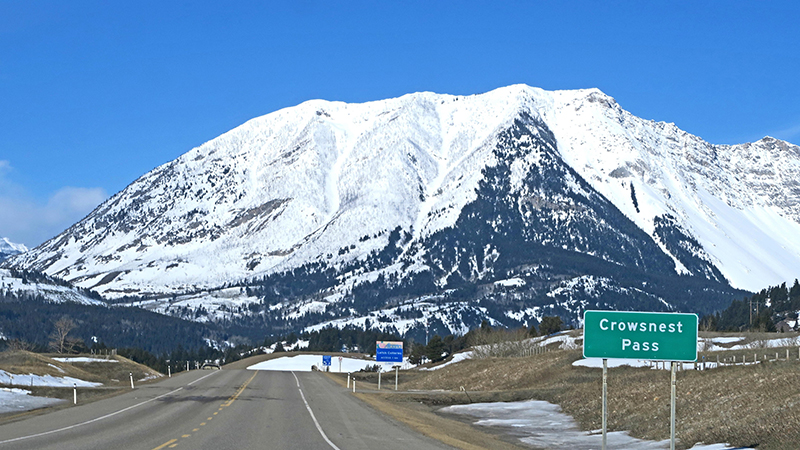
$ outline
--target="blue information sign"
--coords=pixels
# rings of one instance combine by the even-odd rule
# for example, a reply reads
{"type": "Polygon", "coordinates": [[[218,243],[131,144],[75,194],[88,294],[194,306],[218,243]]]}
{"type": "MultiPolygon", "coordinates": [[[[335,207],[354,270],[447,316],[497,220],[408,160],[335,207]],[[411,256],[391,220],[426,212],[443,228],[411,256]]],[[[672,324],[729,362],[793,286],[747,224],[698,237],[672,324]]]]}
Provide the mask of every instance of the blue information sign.
{"type": "Polygon", "coordinates": [[[332,359],[330,355],[324,355],[322,356],[323,362],[323,366],[331,366],[331,361],[332,359]]]}
{"type": "Polygon", "coordinates": [[[403,363],[403,341],[376,341],[376,362],[392,362],[403,363]]]}

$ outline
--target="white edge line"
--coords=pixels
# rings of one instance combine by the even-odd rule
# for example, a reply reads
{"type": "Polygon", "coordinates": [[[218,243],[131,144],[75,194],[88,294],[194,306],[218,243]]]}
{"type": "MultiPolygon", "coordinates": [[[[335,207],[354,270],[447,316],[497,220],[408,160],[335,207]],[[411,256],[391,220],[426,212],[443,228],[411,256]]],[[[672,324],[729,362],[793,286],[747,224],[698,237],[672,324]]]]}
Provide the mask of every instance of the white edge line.
{"type": "Polygon", "coordinates": [[[187,386],[190,386],[208,377],[217,373],[218,373],[218,371],[214,371],[194,381],[187,384],[187,386]]]}
{"type": "MultiPolygon", "coordinates": [[[[64,431],[75,428],[108,418],[121,413],[170,395],[183,389],[183,386],[172,391],[142,402],[103,416],[80,423],[58,429],[26,436],[0,441],[0,444],[2,444],[38,437],[64,431]]],[[[218,372],[212,372],[186,385],[192,385],[218,372]]]]}
{"type": "Polygon", "coordinates": [[[68,430],[108,418],[121,413],[156,400],[184,389],[181,387],[177,389],[142,402],[103,416],[80,423],[58,429],[31,435],[0,441],[0,444],[23,440],[68,430]]]}
{"type": "Polygon", "coordinates": [[[340,450],[327,436],[322,429],[314,414],[309,405],[300,386],[299,380],[293,371],[291,373],[295,378],[297,385],[299,391],[302,399],[317,429],[326,442],[335,450],[340,450]]]}

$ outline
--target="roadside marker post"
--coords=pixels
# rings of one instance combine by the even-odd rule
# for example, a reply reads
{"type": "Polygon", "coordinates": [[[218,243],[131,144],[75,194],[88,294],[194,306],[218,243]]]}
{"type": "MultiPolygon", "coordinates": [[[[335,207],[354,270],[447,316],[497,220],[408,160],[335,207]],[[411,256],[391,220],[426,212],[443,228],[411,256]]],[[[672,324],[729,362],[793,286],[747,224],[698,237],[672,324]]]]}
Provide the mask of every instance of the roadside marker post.
{"type": "Polygon", "coordinates": [[[77,402],[77,390],[76,383],[73,383],[73,402],[76,406],[77,402]]]}
{"type": "Polygon", "coordinates": [[[134,382],[132,374],[132,372],[129,373],[130,377],[131,389],[134,389],[134,382]]]}
{"type": "Polygon", "coordinates": [[[352,374],[348,373],[347,380],[347,388],[350,388],[350,385],[351,375],[352,374]]]}
{"type": "Polygon", "coordinates": [[[583,357],[588,358],[603,358],[602,441],[602,450],[607,450],[607,359],[632,359],[671,362],[670,450],[675,450],[675,424],[676,380],[677,362],[697,362],[698,316],[694,314],[644,312],[598,311],[586,310],[584,314],[584,340],[583,357]]]}
{"type": "Polygon", "coordinates": [[[171,378],[171,366],[168,365],[168,377],[171,378]]]}

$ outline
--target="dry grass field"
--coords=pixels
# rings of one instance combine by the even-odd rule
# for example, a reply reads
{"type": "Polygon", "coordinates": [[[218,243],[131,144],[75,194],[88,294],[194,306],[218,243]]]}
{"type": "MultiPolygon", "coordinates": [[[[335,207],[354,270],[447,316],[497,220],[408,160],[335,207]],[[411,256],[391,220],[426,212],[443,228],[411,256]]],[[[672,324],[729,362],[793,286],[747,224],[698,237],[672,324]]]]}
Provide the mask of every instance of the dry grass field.
{"type": "MultiPolygon", "coordinates": [[[[93,388],[83,387],[79,388],[79,402],[89,402],[114,395],[123,390],[130,389],[130,374],[132,373],[138,385],[145,379],[152,381],[160,374],[147,367],[120,356],[108,357],[117,362],[63,362],[52,359],[71,356],[60,354],[40,354],[23,351],[0,352],[0,369],[13,374],[50,375],[54,377],[71,377],[86,381],[103,383],[102,386],[93,388]]],[[[28,386],[16,385],[14,387],[27,389],[34,396],[63,399],[69,401],[53,407],[20,413],[0,414],[0,423],[17,420],[33,414],[40,414],[53,408],[67,407],[73,399],[73,387],[28,386]]],[[[75,356],[88,356],[86,355],[71,355],[75,356]]]]}
{"type": "MultiPolygon", "coordinates": [[[[677,436],[680,448],[687,448],[697,443],[727,443],[736,446],[786,450],[800,449],[800,364],[797,347],[790,348],[790,359],[786,360],[786,349],[755,349],[757,343],[772,336],[750,336],[745,342],[755,343],[746,350],[701,353],[709,361],[737,359],[740,363],[708,370],[679,370],[677,377],[677,436]],[[757,364],[741,365],[743,356],[751,363],[755,353],[761,361],[757,364]]],[[[571,366],[573,362],[582,358],[581,350],[561,350],[527,357],[472,359],[432,371],[411,371],[401,374],[401,389],[405,394],[380,393],[381,400],[393,403],[408,415],[422,402],[431,412],[444,405],[494,401],[543,400],[560,405],[563,411],[575,418],[584,430],[601,429],[601,402],[602,374],[601,369],[571,366]]],[[[609,369],[609,431],[629,431],[632,436],[645,439],[660,440],[669,439],[670,371],[645,368],[620,367],[609,369]]],[[[358,374],[364,387],[375,388],[376,374],[358,374]]],[[[694,366],[686,363],[686,369],[694,366]]]]}

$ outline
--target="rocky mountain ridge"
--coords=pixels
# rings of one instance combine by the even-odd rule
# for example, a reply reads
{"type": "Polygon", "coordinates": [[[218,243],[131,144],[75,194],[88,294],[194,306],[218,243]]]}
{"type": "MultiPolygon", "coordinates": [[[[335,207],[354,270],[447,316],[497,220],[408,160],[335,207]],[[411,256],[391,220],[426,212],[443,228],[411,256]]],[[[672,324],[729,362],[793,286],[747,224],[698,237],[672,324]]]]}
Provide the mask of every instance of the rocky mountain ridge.
{"type": "Polygon", "coordinates": [[[7,262],[8,266],[41,270],[114,298],[137,296],[137,303],[168,314],[215,310],[205,318],[235,322],[258,316],[271,327],[309,326],[330,321],[360,320],[370,315],[394,327],[402,319],[379,312],[405,304],[452,304],[434,319],[457,327],[485,318],[508,324],[535,322],[545,312],[576,316],[584,306],[709,310],[733,298],[739,288],[754,290],[800,273],[800,243],[791,237],[800,232],[800,148],[772,138],[735,146],[716,146],[667,124],[636,118],[598,89],[551,92],[517,84],[473,97],[420,93],[360,105],[315,100],[257,118],[144,175],[59,236],[7,262]],[[461,321],[458,310],[471,318],[461,321]]]}

